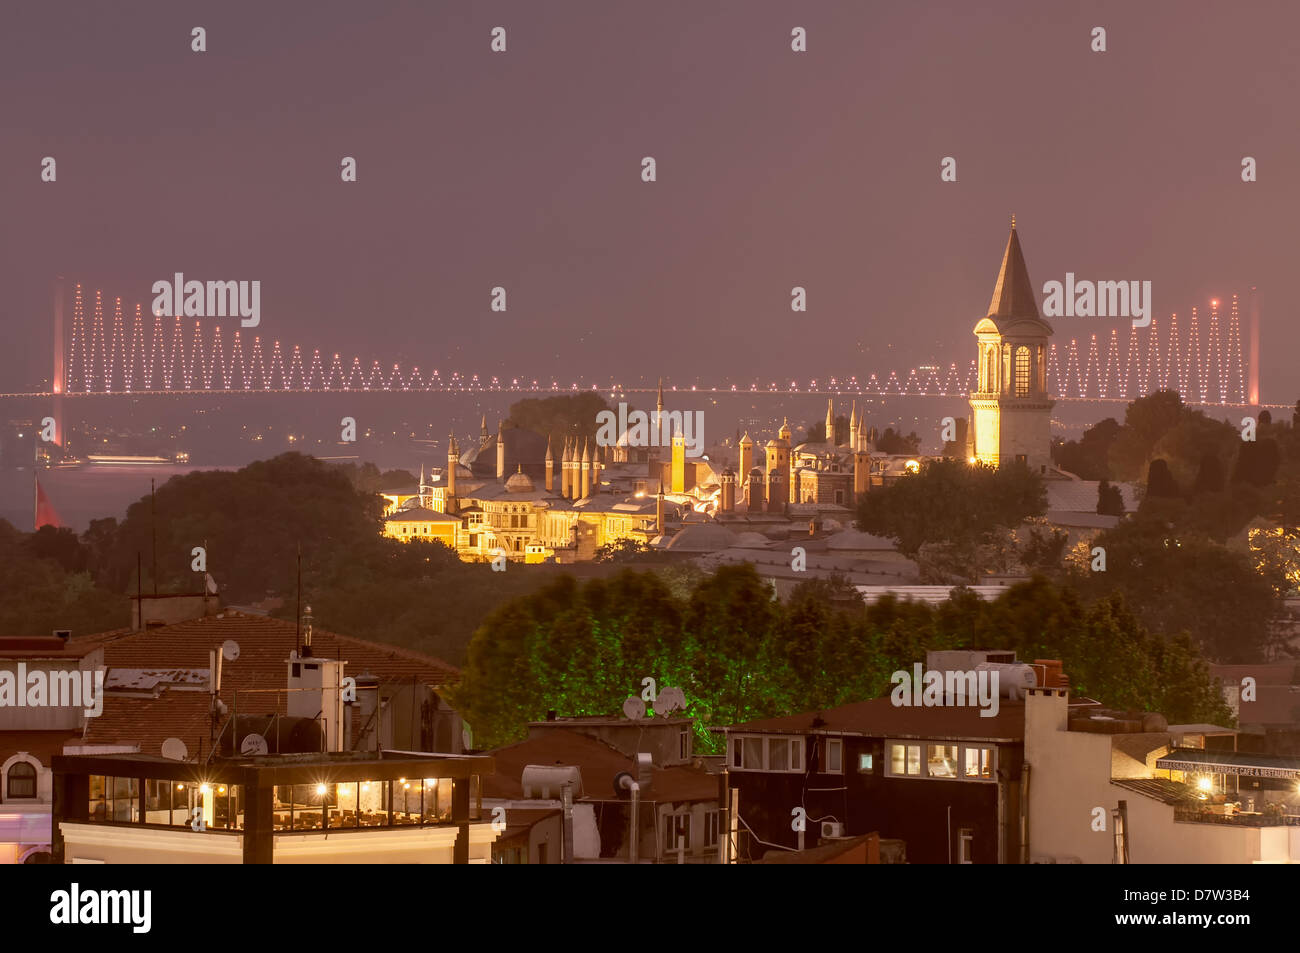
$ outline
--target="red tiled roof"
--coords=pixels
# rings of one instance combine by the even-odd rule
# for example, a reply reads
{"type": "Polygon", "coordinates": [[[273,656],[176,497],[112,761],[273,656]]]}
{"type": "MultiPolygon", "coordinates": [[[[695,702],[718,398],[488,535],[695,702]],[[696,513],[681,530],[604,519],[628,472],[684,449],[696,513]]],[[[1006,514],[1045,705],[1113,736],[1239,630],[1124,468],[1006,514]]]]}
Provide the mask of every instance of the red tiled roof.
{"type": "Polygon", "coordinates": [[[850,704],[819,712],[807,712],[789,716],[757,720],[729,727],[735,731],[786,733],[816,732],[874,737],[939,738],[1018,741],[1024,738],[1024,703],[1000,699],[998,714],[984,718],[976,706],[948,707],[895,706],[889,696],[850,704]],[[814,726],[813,722],[819,716],[824,723],[814,726]]]}
{"type": "Polygon", "coordinates": [[[13,730],[0,732],[0,763],[21,751],[32,755],[46,768],[50,768],[52,755],[62,754],[65,744],[80,744],[82,736],[81,731],[57,730],[13,730]]]}
{"type": "MultiPolygon", "coordinates": [[[[610,799],[618,796],[614,786],[614,778],[623,771],[636,777],[636,767],[633,761],[608,744],[575,731],[555,728],[530,739],[489,752],[495,760],[496,774],[482,778],[483,797],[515,799],[523,797],[522,770],[529,765],[553,765],[576,766],[581,770],[584,798],[610,799]]],[[[655,802],[716,801],[718,787],[717,776],[687,765],[652,768],[651,791],[642,794],[643,799],[655,802]]]]}
{"type": "MultiPolygon", "coordinates": [[[[222,660],[221,698],[238,714],[265,714],[285,707],[284,694],[253,694],[248,690],[286,688],[288,655],[298,642],[294,623],[227,610],[221,614],[142,631],[120,630],[72,640],[104,645],[104,664],[110,669],[209,668],[209,650],[219,650],[227,639],[239,644],[239,656],[235,661],[222,660]]],[[[209,697],[206,691],[163,689],[153,698],[130,698],[108,692],[102,716],[88,720],[86,744],[141,744],[141,753],[157,754],[162,741],[175,736],[185,742],[192,758],[209,742],[209,697]]],[[[383,682],[415,680],[436,688],[457,682],[460,671],[441,660],[412,650],[341,635],[313,627],[312,648],[315,657],[348,661],[346,673],[354,677],[368,671],[383,682]]]]}

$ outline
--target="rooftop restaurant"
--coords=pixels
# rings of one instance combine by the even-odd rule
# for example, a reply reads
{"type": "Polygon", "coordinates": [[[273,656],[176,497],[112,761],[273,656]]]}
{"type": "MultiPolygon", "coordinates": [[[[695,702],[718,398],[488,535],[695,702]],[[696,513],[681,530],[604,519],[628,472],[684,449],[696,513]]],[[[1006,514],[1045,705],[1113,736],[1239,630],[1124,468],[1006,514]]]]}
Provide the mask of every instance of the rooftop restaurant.
{"type": "Polygon", "coordinates": [[[471,839],[491,846],[490,824],[481,824],[481,777],[494,771],[492,757],[385,751],[313,753],[211,759],[205,763],[134,754],[71,755],[54,757],[54,861],[69,862],[73,844],[83,860],[86,844],[113,844],[113,853],[129,855],[131,862],[165,862],[167,856],[140,857],[146,846],[162,854],[214,852],[245,863],[283,862],[279,855],[311,853],[311,845],[332,834],[346,835],[346,846],[335,839],[326,853],[346,853],[353,861],[366,862],[359,854],[375,852],[374,860],[416,860],[422,843],[432,848],[452,848],[447,860],[439,860],[435,849],[424,862],[470,863],[471,839]],[[395,843],[391,836],[398,831],[430,835],[395,843]],[[151,835],[134,838],[138,849],[131,849],[133,831],[151,835]]]}

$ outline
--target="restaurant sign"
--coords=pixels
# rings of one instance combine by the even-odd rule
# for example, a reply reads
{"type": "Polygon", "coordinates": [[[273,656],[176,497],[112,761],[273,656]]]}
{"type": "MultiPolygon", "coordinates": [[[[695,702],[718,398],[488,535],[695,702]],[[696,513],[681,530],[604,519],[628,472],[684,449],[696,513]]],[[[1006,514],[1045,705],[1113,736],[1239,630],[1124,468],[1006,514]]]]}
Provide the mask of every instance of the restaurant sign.
{"type": "Polygon", "coordinates": [[[1207,772],[1228,774],[1246,777],[1293,779],[1300,778],[1300,769],[1290,768],[1282,768],[1181,761],[1161,759],[1157,762],[1157,768],[1193,772],[1207,772]]]}

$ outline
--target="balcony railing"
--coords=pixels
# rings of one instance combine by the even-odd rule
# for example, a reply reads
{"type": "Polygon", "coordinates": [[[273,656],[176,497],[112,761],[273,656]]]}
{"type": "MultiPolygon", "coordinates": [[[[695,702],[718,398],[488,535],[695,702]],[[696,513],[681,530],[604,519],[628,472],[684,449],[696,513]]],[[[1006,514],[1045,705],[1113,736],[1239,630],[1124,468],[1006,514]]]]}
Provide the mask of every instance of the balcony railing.
{"type": "Polygon", "coordinates": [[[1250,827],[1300,826],[1300,815],[1288,814],[1239,813],[1227,814],[1214,813],[1196,808],[1176,808],[1174,812],[1174,822],[1185,822],[1250,827]]]}

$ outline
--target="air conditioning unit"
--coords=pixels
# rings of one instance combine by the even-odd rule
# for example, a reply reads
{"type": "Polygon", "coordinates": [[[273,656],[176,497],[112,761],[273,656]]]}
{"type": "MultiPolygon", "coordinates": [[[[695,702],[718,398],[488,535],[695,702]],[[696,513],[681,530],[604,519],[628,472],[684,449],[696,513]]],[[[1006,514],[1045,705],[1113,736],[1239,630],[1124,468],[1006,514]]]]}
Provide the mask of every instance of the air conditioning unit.
{"type": "Polygon", "coordinates": [[[823,821],[821,824],[821,835],[822,839],[839,838],[843,837],[843,825],[841,822],[829,821],[823,821]]]}

